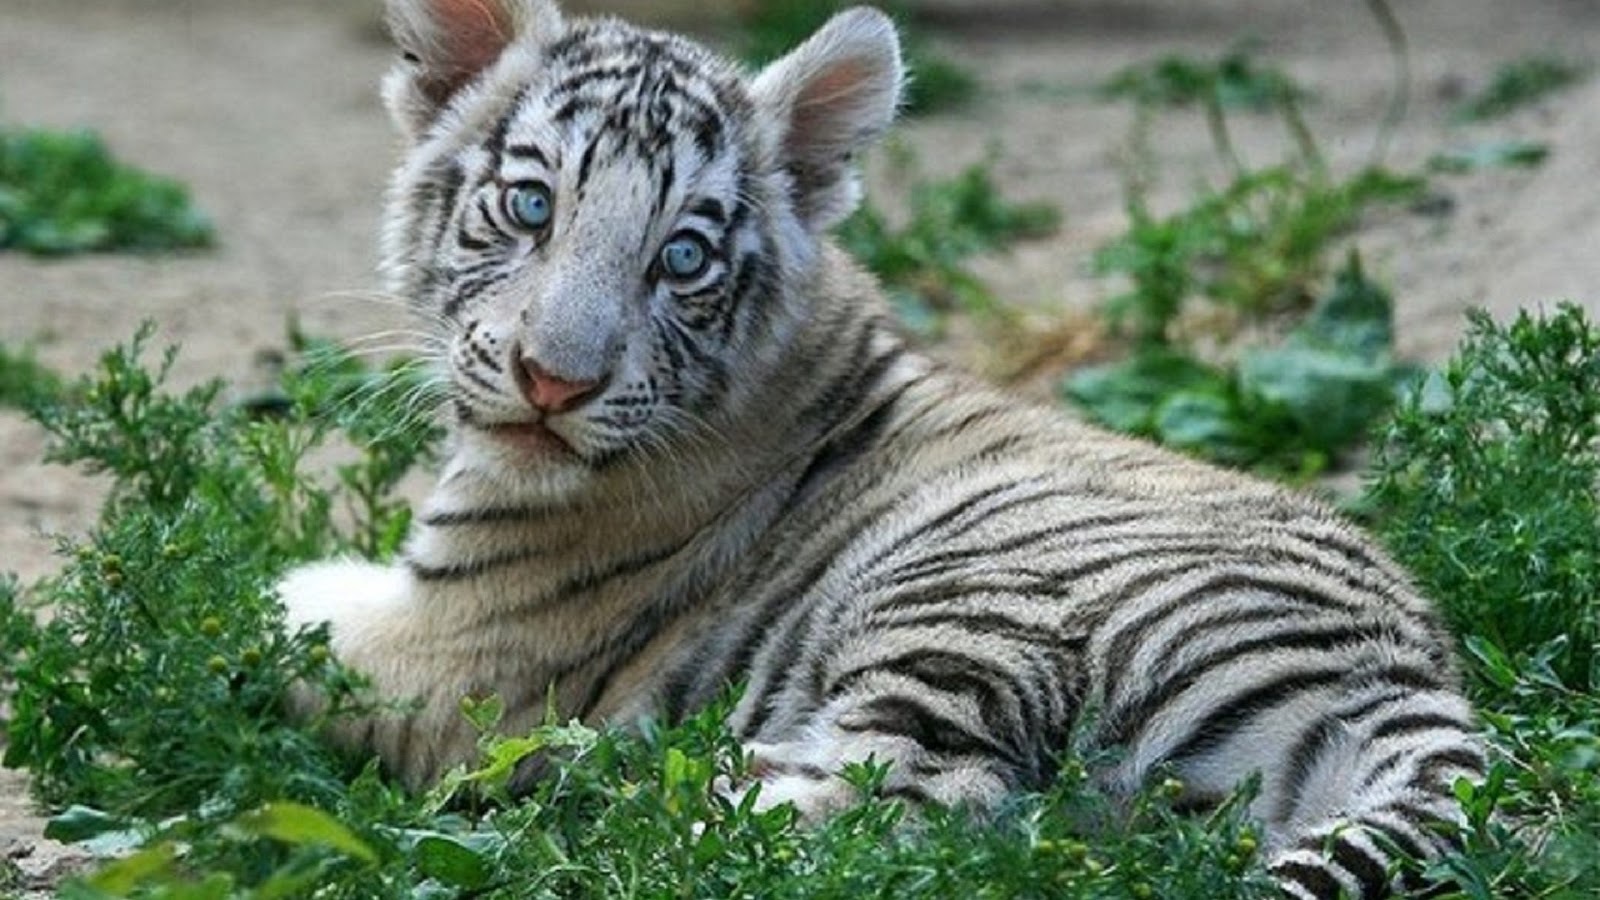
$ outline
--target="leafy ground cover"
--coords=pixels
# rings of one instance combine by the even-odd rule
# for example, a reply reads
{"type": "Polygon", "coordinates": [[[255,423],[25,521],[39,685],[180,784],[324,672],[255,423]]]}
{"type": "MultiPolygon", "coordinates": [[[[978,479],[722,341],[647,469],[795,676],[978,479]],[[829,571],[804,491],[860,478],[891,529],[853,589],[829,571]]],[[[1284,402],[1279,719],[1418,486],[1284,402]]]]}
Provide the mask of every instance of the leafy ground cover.
{"type": "MultiPolygon", "coordinates": [[[[1240,816],[1240,797],[1212,816],[1180,815],[1169,806],[1174,785],[1158,784],[1130,802],[1107,799],[1088,778],[1098,759],[1069,751],[1055,786],[978,823],[953,810],[911,815],[896,802],[872,798],[881,771],[854,770],[865,803],[819,830],[798,830],[786,810],[761,813],[728,803],[711,788],[717,776],[740,777],[743,763],[714,709],[680,727],[605,733],[554,721],[528,735],[483,740],[484,758],[423,797],[403,793],[366,760],[339,757],[283,713],[283,695],[297,678],[330,695],[333,715],[365,707],[360,680],[329,658],[320,633],[285,634],[269,585],[293,561],[346,551],[382,558],[394,550],[409,516],[387,493],[402,471],[424,458],[435,436],[410,399],[418,388],[410,369],[375,374],[323,348],[285,377],[288,408],[271,418],[220,403],[217,385],[169,394],[141,341],[108,354],[97,374],[19,395],[28,412],[54,433],[56,460],[109,474],[115,486],[97,529],[63,545],[62,573],[40,584],[0,586],[0,695],[6,702],[7,764],[30,770],[38,798],[56,811],[50,834],[124,857],[61,889],[63,897],[268,898],[316,891],[321,897],[678,897],[1015,896],[1208,898],[1268,896],[1251,824],[1240,816]],[[504,785],[516,760],[548,753],[553,771],[528,798],[507,798],[504,785]],[[313,475],[305,455],[341,435],[354,437],[362,455],[329,476],[313,475]]],[[[1490,785],[1460,793],[1473,818],[1467,852],[1436,867],[1461,882],[1461,897],[1587,897],[1600,888],[1600,690],[1596,622],[1600,532],[1593,489],[1600,466],[1600,330],[1571,310],[1501,329],[1481,320],[1457,361],[1401,404],[1376,456],[1367,511],[1375,527],[1439,600],[1463,638],[1470,683],[1503,758],[1490,785]]],[[[487,729],[498,712],[485,701],[462,711],[487,729]]]]}
{"type": "Polygon", "coordinates": [[[154,176],[117,162],[97,135],[87,131],[60,132],[0,126],[0,250],[16,249],[44,256],[93,251],[154,251],[207,246],[214,240],[210,222],[192,206],[185,188],[171,180],[154,176]]]}

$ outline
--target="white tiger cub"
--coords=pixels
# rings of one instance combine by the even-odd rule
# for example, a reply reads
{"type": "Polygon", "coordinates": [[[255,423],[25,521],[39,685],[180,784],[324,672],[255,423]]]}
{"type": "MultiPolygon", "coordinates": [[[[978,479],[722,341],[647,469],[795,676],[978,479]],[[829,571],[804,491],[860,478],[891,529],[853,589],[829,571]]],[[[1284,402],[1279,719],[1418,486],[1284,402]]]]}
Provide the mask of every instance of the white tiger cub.
{"type": "Polygon", "coordinates": [[[754,753],[763,803],[791,802],[812,818],[852,801],[838,769],[870,755],[891,764],[884,790],[914,801],[989,806],[1008,792],[1043,786],[1083,711],[1094,740],[1122,751],[1104,782],[1127,791],[1157,770],[1176,773],[1200,809],[1255,774],[1273,870],[1290,897],[1383,896],[1402,886],[1389,847],[1428,858],[1447,848],[1434,824],[1457,817],[1449,785],[1485,767],[1469,709],[1456,687],[1448,637],[1401,571],[1366,540],[1314,501],[1029,407],[916,354],[896,335],[878,289],[826,237],[857,201],[852,159],[892,123],[904,78],[896,34],[882,13],[852,9],[753,78],[693,42],[611,21],[567,21],[549,0],[390,0],[390,19],[405,57],[386,82],[387,100],[410,144],[390,192],[384,243],[387,281],[431,326],[450,399],[452,445],[438,485],[397,565],[328,562],[293,571],[279,587],[292,623],[330,622],[335,652],[416,712],[365,721],[347,733],[415,785],[471,755],[475,737],[456,709],[463,694],[499,693],[512,731],[534,724],[552,696],[562,715],[599,723],[682,716],[739,681],[748,684],[729,724],[754,753]]]}

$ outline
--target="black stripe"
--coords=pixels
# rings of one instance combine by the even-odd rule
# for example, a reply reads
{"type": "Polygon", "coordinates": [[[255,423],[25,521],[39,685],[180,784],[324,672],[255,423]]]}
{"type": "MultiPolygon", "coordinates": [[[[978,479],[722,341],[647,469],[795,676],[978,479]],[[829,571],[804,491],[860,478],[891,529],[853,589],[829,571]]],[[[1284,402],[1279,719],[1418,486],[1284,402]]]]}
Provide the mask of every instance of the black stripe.
{"type": "Polygon", "coordinates": [[[873,733],[908,737],[933,753],[956,755],[980,755],[1015,762],[1015,755],[983,735],[976,733],[927,706],[921,698],[898,695],[884,695],[872,699],[842,716],[835,724],[839,730],[852,733],[873,733]]]}
{"type": "Polygon", "coordinates": [[[996,730],[998,714],[1002,708],[1015,708],[1016,718],[1012,723],[1012,738],[1019,743],[1041,717],[1015,679],[1015,673],[985,658],[932,647],[916,647],[898,655],[866,664],[840,674],[830,681],[824,677],[814,692],[826,704],[854,688],[863,680],[875,673],[884,673],[916,681],[943,694],[972,697],[986,730],[992,733],[996,730]]]}
{"type": "Polygon", "coordinates": [[[963,631],[986,637],[1005,639],[1029,647],[1041,647],[1056,651],[1077,652],[1083,650],[1088,642],[1088,635],[1068,633],[1052,625],[1020,621],[997,612],[961,611],[920,612],[909,615],[889,615],[895,611],[892,607],[871,617],[867,622],[872,628],[888,631],[957,626],[963,631]]]}
{"type": "Polygon", "coordinates": [[[1162,577],[1136,579],[1118,590],[1113,600],[1103,601],[1100,605],[1118,608],[1138,595],[1155,588],[1161,581],[1178,579],[1193,571],[1204,573],[1198,581],[1156,606],[1148,608],[1122,627],[1105,652],[1105,659],[1118,663],[1132,658],[1135,648],[1144,644],[1149,634],[1175,613],[1200,602],[1218,602],[1215,595],[1254,592],[1270,594],[1274,602],[1284,602],[1349,613],[1349,605],[1320,591],[1314,586],[1285,582],[1285,578],[1297,573],[1272,568],[1262,571],[1251,572],[1234,560],[1228,560],[1229,565],[1197,569],[1193,565],[1176,571],[1169,569],[1158,570],[1162,577]]]}
{"type": "Polygon", "coordinates": [[[1215,749],[1262,713],[1294,701],[1303,693],[1337,684],[1351,675],[1347,666],[1337,668],[1301,670],[1281,675],[1235,695],[1230,699],[1208,711],[1204,717],[1187,729],[1189,735],[1165,755],[1164,760],[1175,762],[1182,761],[1215,749]]]}
{"type": "Polygon", "coordinates": [[[1457,746],[1429,751],[1417,757],[1415,764],[1417,771],[1416,780],[1425,783],[1443,792],[1449,791],[1453,785],[1442,783],[1440,778],[1445,770],[1460,768],[1475,774],[1482,774],[1485,762],[1482,756],[1474,750],[1466,747],[1457,746]]]}
{"type": "Polygon", "coordinates": [[[1294,861],[1285,861],[1273,865],[1271,869],[1272,874],[1281,879],[1299,885],[1316,897],[1331,900],[1339,900],[1343,887],[1335,878],[1322,867],[1294,861]]]}
{"type": "Polygon", "coordinates": [[[1301,800],[1301,792],[1312,774],[1316,771],[1325,753],[1338,735],[1347,729],[1339,716],[1322,716],[1310,728],[1305,728],[1285,758],[1283,783],[1275,818],[1284,822],[1290,821],[1301,800]]]}
{"type": "Polygon", "coordinates": [[[704,197],[696,201],[689,207],[688,214],[707,219],[721,227],[725,226],[727,221],[727,213],[724,204],[718,199],[711,197],[704,197]]]}
{"type": "Polygon", "coordinates": [[[807,496],[821,477],[847,467],[870,449],[874,449],[878,437],[895,414],[900,399],[922,379],[914,379],[899,386],[870,413],[844,431],[832,437],[820,447],[798,479],[792,494],[797,497],[807,496]]]}
{"type": "Polygon", "coordinates": [[[1437,713],[1413,713],[1394,716],[1385,720],[1370,732],[1368,740],[1375,741],[1390,736],[1437,730],[1448,730],[1466,733],[1472,730],[1471,725],[1453,717],[1437,713]]]}
{"type": "Polygon", "coordinates": [[[440,581],[456,581],[477,578],[494,571],[526,562],[542,554],[538,548],[524,547],[507,553],[435,567],[426,565],[409,558],[404,561],[417,580],[425,582],[440,581]]]}
{"type": "MultiPolygon", "coordinates": [[[[1306,629],[1289,633],[1272,633],[1229,644],[1190,662],[1163,678],[1153,690],[1148,690],[1132,701],[1112,707],[1105,716],[1105,721],[1113,724],[1105,731],[1109,740],[1117,744],[1129,740],[1135,731],[1142,730],[1146,722],[1217,669],[1251,656],[1272,654],[1282,651],[1328,651],[1358,643],[1370,643],[1382,634],[1382,629],[1373,626],[1344,627],[1306,629]]],[[[1181,647],[1186,642],[1180,633],[1171,642],[1181,647]]]]}
{"type": "Polygon", "coordinates": [[[576,180],[576,191],[580,198],[582,197],[602,135],[598,131],[591,139],[582,154],[576,180]]]}
{"type": "Polygon", "coordinates": [[[1362,849],[1349,840],[1341,836],[1335,838],[1332,855],[1333,861],[1356,879],[1362,896],[1366,898],[1379,898],[1387,895],[1389,881],[1384,863],[1371,857],[1362,849]]]}
{"type": "Polygon", "coordinates": [[[547,169],[552,168],[548,158],[539,147],[529,144],[510,144],[505,147],[506,155],[518,159],[532,160],[547,169]]]}
{"type": "Polygon", "coordinates": [[[440,511],[427,514],[419,524],[436,527],[515,522],[530,522],[545,518],[569,508],[546,506],[527,506],[523,507],[487,507],[476,509],[440,511]]]}

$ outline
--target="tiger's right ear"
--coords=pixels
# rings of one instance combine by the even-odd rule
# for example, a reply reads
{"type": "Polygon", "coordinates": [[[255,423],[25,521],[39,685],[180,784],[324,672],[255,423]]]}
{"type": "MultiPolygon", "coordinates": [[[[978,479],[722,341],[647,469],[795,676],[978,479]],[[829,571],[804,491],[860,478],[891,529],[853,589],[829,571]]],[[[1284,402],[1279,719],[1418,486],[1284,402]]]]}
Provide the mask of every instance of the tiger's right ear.
{"type": "Polygon", "coordinates": [[[452,98],[494,64],[513,43],[524,37],[540,38],[561,31],[561,15],[553,0],[387,0],[387,23],[403,59],[389,72],[384,85],[384,97],[396,124],[410,137],[425,132],[452,98]]]}

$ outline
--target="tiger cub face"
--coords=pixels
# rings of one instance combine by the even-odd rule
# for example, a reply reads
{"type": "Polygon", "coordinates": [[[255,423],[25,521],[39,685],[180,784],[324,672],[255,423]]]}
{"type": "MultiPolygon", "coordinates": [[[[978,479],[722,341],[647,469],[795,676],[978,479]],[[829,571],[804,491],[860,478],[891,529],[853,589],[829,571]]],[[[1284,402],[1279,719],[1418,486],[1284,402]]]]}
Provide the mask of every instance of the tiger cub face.
{"type": "Polygon", "coordinates": [[[861,8],[840,14],[805,44],[752,78],[694,42],[609,20],[568,22],[549,0],[390,0],[390,23],[405,57],[386,81],[386,100],[410,147],[391,189],[384,241],[385,276],[431,327],[453,409],[460,450],[510,470],[578,483],[612,466],[650,463],[696,433],[758,414],[774,388],[770,375],[812,310],[802,285],[818,265],[821,233],[851,212],[857,196],[851,157],[890,125],[900,93],[903,72],[894,28],[882,14],[861,8]]]}

